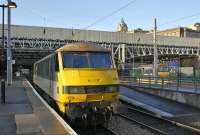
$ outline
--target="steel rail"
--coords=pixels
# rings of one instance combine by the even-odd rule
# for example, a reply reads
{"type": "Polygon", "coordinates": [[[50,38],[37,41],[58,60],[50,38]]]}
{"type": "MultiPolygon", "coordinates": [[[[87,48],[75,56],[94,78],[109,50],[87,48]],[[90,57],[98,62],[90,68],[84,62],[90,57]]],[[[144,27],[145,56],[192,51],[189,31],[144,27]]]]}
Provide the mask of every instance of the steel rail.
{"type": "Polygon", "coordinates": [[[117,115],[128,120],[132,122],[134,122],[147,128],[154,132],[158,133],[162,135],[171,135],[167,133],[153,127],[138,121],[134,119],[130,118],[125,115],[121,114],[119,114],[117,115]]]}
{"type": "Polygon", "coordinates": [[[172,124],[177,126],[180,127],[190,130],[199,134],[200,134],[200,129],[195,128],[181,123],[167,119],[160,116],[154,115],[149,113],[135,108],[130,107],[126,107],[130,110],[137,111],[138,112],[149,116],[153,118],[159,119],[160,120],[165,121],[172,124]]]}
{"type": "Polygon", "coordinates": [[[105,129],[109,131],[111,134],[116,135],[120,135],[113,130],[105,127],[105,129]]]}

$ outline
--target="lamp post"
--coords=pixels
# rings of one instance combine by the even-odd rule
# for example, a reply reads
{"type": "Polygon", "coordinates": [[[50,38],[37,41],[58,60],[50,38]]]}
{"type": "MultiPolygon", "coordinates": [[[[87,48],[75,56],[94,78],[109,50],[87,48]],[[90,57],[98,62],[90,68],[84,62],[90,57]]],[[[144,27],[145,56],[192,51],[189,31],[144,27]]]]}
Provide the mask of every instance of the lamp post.
{"type": "Polygon", "coordinates": [[[4,42],[5,44],[4,39],[4,12],[5,8],[15,8],[18,6],[13,2],[9,2],[7,5],[3,4],[4,5],[0,5],[0,6],[2,9],[2,67],[1,65],[2,69],[2,73],[1,86],[1,95],[2,103],[6,104],[5,103],[5,84],[4,69],[4,56],[5,58],[4,53],[4,42]]]}
{"type": "Polygon", "coordinates": [[[8,2],[8,20],[7,24],[8,28],[7,39],[7,84],[10,85],[12,84],[12,60],[11,45],[11,37],[10,39],[11,31],[11,8],[17,8],[17,7],[16,3],[12,2],[11,0],[7,0],[8,2]]]}
{"type": "Polygon", "coordinates": [[[1,86],[1,95],[2,103],[5,103],[5,86],[4,71],[4,11],[5,5],[0,5],[1,8],[2,6],[2,67],[1,65],[2,69],[2,73],[1,86]]]}

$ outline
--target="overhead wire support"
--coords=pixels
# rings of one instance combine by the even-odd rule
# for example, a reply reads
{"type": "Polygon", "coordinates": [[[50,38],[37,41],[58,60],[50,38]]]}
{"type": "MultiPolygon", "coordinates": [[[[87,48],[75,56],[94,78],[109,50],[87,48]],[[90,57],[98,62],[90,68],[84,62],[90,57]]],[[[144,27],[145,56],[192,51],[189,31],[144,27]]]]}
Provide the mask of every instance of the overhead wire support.
{"type": "Polygon", "coordinates": [[[158,62],[158,56],[157,43],[156,44],[157,38],[157,25],[156,18],[154,18],[154,32],[153,37],[154,41],[153,39],[154,43],[154,59],[153,74],[155,78],[157,76],[158,62]]]}

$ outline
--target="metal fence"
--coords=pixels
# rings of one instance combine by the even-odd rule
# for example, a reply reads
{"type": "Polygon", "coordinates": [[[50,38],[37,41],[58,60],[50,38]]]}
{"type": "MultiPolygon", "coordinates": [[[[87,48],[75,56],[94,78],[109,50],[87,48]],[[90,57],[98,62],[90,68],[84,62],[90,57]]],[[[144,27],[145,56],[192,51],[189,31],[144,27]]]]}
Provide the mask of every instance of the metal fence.
{"type": "Polygon", "coordinates": [[[125,84],[135,86],[145,87],[150,88],[164,89],[178,91],[192,92],[196,93],[200,93],[200,78],[198,77],[193,77],[195,76],[189,77],[182,76],[178,74],[177,75],[177,76],[159,77],[154,77],[150,75],[149,76],[145,75],[130,76],[130,75],[119,74],[120,79],[121,83],[121,84],[125,84]]]}

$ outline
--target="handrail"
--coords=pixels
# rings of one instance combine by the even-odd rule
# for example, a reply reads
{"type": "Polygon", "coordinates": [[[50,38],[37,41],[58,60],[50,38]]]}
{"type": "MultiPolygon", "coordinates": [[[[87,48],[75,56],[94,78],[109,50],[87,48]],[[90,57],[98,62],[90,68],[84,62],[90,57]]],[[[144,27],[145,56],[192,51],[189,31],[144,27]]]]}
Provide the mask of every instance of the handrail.
{"type": "Polygon", "coordinates": [[[137,86],[143,86],[151,88],[169,89],[180,91],[182,90],[196,93],[200,93],[200,78],[198,77],[173,77],[175,76],[162,77],[144,76],[119,76],[121,83],[129,83],[133,84],[137,86]]]}

